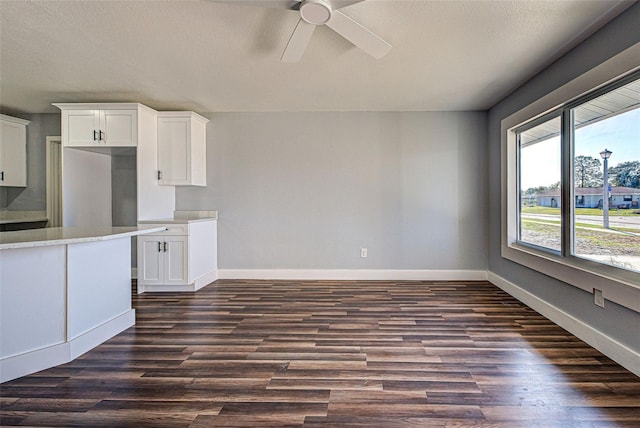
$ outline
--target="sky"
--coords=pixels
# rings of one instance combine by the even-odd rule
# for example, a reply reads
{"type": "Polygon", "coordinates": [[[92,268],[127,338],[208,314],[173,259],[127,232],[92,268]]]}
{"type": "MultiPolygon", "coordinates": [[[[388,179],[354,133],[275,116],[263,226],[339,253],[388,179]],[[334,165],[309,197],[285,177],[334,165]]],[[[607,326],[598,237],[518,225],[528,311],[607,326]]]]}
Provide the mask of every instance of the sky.
{"type": "MultiPolygon", "coordinates": [[[[633,110],[581,128],[576,131],[575,140],[575,156],[590,156],[602,160],[599,154],[605,148],[612,152],[609,162],[609,168],[627,161],[640,160],[640,107],[633,110]]],[[[554,137],[522,149],[521,172],[521,186],[523,190],[533,187],[546,186],[556,183],[561,180],[560,149],[560,137],[554,137]]]]}

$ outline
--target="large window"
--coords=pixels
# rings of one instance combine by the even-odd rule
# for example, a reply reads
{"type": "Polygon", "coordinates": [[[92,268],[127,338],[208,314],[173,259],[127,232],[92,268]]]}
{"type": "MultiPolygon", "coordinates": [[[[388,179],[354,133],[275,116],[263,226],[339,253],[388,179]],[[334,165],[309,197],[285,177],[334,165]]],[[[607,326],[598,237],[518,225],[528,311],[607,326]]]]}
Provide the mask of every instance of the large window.
{"type": "Polygon", "coordinates": [[[632,272],[640,272],[640,73],[636,72],[565,104],[535,119],[513,128],[515,157],[517,184],[514,189],[517,194],[508,197],[516,199],[515,244],[531,248],[539,252],[552,254],[561,259],[572,259],[574,264],[583,263],[585,267],[604,265],[632,272]]]}

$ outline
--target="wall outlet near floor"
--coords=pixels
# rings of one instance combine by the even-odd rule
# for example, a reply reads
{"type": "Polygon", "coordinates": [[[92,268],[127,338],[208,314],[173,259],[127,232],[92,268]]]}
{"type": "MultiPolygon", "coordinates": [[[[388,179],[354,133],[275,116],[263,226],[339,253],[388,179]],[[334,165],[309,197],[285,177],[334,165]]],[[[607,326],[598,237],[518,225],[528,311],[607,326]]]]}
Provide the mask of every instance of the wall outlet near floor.
{"type": "Polygon", "coordinates": [[[367,258],[368,256],[368,252],[367,248],[361,248],[360,251],[360,257],[363,258],[367,258]]]}
{"type": "Polygon", "coordinates": [[[595,305],[599,306],[604,308],[604,299],[602,290],[594,288],[593,291],[594,297],[594,301],[595,305]]]}

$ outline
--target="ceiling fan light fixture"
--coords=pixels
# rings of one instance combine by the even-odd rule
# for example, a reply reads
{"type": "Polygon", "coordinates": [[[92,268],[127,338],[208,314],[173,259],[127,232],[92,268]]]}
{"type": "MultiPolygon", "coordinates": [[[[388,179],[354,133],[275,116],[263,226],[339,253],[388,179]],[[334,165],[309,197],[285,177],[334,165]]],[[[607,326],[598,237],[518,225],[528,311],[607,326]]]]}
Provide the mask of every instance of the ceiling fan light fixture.
{"type": "Polygon", "coordinates": [[[326,23],[330,20],[332,13],[331,5],[322,0],[306,0],[302,2],[299,11],[303,20],[310,24],[317,25],[322,25],[326,23]]]}

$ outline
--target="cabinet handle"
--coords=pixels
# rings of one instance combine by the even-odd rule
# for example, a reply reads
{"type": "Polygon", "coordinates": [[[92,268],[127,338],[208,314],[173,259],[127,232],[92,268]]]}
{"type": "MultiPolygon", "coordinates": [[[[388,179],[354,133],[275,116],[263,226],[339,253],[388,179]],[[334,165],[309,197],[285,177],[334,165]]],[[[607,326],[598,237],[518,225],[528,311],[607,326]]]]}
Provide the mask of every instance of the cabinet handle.
{"type": "Polygon", "coordinates": [[[0,174],[0,181],[4,181],[4,171],[1,171],[0,174]]]}
{"type": "Polygon", "coordinates": [[[97,139],[97,132],[95,129],[93,132],[93,140],[96,141],[97,139]]]}
{"type": "Polygon", "coordinates": [[[101,141],[105,140],[103,138],[103,131],[100,130],[99,133],[99,140],[101,141]]]}
{"type": "Polygon", "coordinates": [[[158,242],[158,252],[161,252],[162,251],[161,246],[162,245],[161,242],[158,242]]]}
{"type": "Polygon", "coordinates": [[[164,242],[164,252],[167,252],[167,246],[168,248],[167,242],[164,242]]]}
{"type": "Polygon", "coordinates": [[[157,179],[160,180],[162,179],[162,173],[159,169],[157,172],[157,179]]]}

